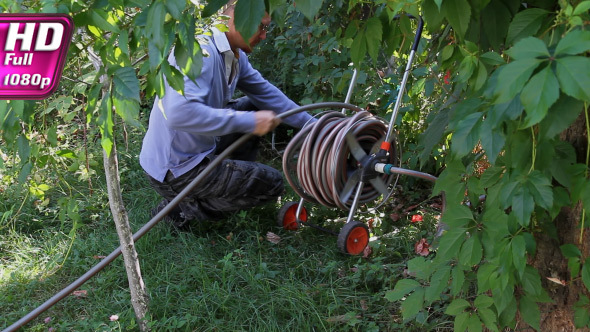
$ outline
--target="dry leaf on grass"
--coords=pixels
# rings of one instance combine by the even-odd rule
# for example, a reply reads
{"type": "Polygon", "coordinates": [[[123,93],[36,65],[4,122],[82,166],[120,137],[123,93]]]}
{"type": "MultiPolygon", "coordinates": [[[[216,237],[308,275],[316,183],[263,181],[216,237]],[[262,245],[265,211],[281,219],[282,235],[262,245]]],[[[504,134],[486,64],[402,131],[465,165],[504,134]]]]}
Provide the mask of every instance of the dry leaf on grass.
{"type": "Polygon", "coordinates": [[[78,290],[74,291],[70,294],[78,298],[86,298],[87,296],[87,290],[78,290]]]}
{"type": "Polygon", "coordinates": [[[415,243],[415,252],[420,255],[425,257],[429,255],[429,249],[430,245],[426,242],[426,239],[422,238],[421,240],[415,243]]]}
{"type": "Polygon", "coordinates": [[[281,239],[280,236],[276,235],[275,233],[269,232],[266,235],[266,239],[270,242],[274,244],[278,244],[279,243],[281,239]]]}

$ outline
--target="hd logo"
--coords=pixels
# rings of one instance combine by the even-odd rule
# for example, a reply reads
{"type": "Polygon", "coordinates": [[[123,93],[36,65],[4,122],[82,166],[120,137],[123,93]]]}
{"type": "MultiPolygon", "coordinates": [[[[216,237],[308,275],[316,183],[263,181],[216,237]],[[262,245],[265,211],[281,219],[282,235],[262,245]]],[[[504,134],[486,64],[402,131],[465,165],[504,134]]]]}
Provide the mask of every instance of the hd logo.
{"type": "Polygon", "coordinates": [[[0,14],[0,99],[43,99],[52,94],[58,86],[66,58],[74,26],[71,16],[59,14],[0,14]]]}

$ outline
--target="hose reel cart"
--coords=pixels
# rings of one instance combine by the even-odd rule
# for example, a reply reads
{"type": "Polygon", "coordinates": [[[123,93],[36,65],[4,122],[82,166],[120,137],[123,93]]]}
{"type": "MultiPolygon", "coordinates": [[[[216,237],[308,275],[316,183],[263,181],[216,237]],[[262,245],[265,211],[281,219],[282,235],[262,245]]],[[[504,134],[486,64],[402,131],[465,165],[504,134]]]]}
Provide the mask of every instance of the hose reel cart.
{"type": "MultiPolygon", "coordinates": [[[[423,25],[423,18],[406,15],[418,23],[414,41],[398,92],[389,125],[358,107],[346,103],[342,104],[343,112],[328,111],[314,123],[303,128],[292,140],[287,147],[283,156],[283,170],[289,184],[301,198],[299,202],[288,202],[280,209],[277,219],[279,226],[289,230],[295,230],[302,226],[311,226],[338,236],[337,245],[341,252],[353,255],[361,254],[369,242],[369,229],[367,225],[353,219],[359,204],[373,201],[382,195],[384,203],[391,195],[396,181],[400,174],[422,178],[434,182],[437,178],[428,174],[401,168],[399,150],[396,143],[393,128],[400,106],[411,67],[421,36],[423,25]],[[309,214],[304,205],[304,201],[325,206],[349,211],[346,223],[337,234],[316,225],[308,221],[309,214]],[[349,117],[344,116],[344,109],[355,111],[354,115],[349,117]]],[[[329,103],[310,105],[314,109],[322,107],[329,103]]],[[[354,82],[354,77],[349,92],[348,101],[354,82]]]]}

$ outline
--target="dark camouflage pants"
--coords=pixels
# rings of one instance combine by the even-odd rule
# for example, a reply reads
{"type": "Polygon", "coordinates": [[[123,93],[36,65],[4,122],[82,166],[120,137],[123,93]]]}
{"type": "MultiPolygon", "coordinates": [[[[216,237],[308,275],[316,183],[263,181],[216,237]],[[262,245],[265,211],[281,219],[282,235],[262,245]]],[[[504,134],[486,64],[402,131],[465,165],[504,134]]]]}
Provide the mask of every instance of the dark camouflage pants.
{"type": "MultiPolygon", "coordinates": [[[[229,213],[249,208],[275,200],[283,193],[283,175],[277,170],[269,166],[254,161],[257,153],[259,137],[255,137],[246,142],[218,166],[212,170],[200,184],[180,202],[177,209],[173,210],[172,214],[176,213],[181,219],[201,221],[222,219],[229,213]]],[[[152,186],[164,199],[160,204],[160,208],[176,197],[191,181],[203,171],[215,156],[208,156],[200,164],[188,172],[176,178],[169,171],[163,183],[149,176],[152,186]]],[[[231,134],[219,138],[216,153],[220,153],[243,134],[231,134]]]]}

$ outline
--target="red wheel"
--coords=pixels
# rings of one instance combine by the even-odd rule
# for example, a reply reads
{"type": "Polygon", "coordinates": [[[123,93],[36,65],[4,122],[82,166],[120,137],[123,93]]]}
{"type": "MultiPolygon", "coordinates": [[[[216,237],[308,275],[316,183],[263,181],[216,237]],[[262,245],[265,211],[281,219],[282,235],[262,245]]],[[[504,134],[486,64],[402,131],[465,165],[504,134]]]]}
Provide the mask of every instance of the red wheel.
{"type": "MultiPolygon", "coordinates": [[[[299,202],[289,202],[282,207],[279,211],[277,221],[279,226],[287,230],[296,230],[300,227],[296,217],[297,209],[299,205],[299,202]]],[[[307,222],[308,215],[307,211],[303,205],[299,215],[299,221],[303,222],[307,222]]]]}
{"type": "Polygon", "coordinates": [[[356,221],[353,221],[346,223],[339,233],[337,243],[339,250],[344,253],[352,255],[357,255],[362,253],[369,242],[369,230],[367,226],[363,223],[356,221]]]}

